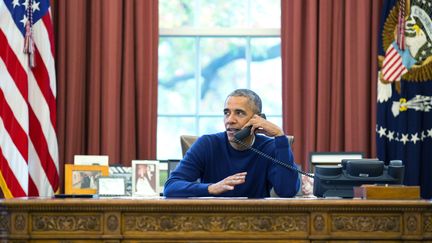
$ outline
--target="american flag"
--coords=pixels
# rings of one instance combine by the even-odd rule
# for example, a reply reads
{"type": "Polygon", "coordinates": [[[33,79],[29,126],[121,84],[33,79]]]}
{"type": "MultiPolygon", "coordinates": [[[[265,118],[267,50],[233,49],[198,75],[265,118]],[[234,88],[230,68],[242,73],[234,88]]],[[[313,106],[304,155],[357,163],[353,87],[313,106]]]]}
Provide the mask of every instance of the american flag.
{"type": "Polygon", "coordinates": [[[58,148],[56,134],[56,83],[54,59],[54,39],[49,0],[0,0],[0,185],[4,195],[7,198],[27,196],[52,196],[59,188],[59,175],[58,148]]]}
{"type": "Polygon", "coordinates": [[[383,79],[390,82],[399,81],[400,81],[402,75],[403,75],[408,71],[407,67],[403,64],[403,59],[400,53],[402,50],[398,48],[397,44],[394,44],[397,42],[395,42],[387,49],[386,53],[385,58],[383,62],[382,75],[383,73],[383,79]]]}
{"type": "Polygon", "coordinates": [[[402,75],[403,75],[407,72],[409,67],[406,67],[403,62],[403,53],[405,49],[405,0],[400,0],[399,8],[398,21],[397,36],[396,41],[392,43],[386,52],[385,58],[383,62],[382,75],[383,73],[383,79],[390,82],[400,81],[402,75]]]}

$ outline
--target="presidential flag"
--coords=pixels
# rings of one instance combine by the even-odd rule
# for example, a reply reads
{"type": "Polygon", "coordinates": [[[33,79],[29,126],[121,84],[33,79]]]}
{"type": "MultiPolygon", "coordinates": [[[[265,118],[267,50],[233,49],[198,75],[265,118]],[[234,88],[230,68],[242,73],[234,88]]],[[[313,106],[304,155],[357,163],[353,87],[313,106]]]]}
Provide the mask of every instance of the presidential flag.
{"type": "Polygon", "coordinates": [[[0,0],[0,185],[5,198],[28,196],[51,196],[59,189],[58,147],[55,128],[56,124],[56,81],[54,65],[54,39],[49,0],[0,0]]]}
{"type": "Polygon", "coordinates": [[[377,110],[377,157],[387,163],[391,160],[402,160],[405,167],[404,185],[419,185],[421,189],[421,197],[428,199],[432,198],[432,54],[432,1],[418,0],[386,0],[384,3],[379,36],[378,57],[380,65],[378,85],[377,110]]]}

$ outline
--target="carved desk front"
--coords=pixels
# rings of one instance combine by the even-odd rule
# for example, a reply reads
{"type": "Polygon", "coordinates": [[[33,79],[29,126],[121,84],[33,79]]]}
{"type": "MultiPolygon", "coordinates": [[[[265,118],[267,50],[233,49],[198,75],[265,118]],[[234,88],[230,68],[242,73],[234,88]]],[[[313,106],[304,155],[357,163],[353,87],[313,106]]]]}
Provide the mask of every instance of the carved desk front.
{"type": "Polygon", "coordinates": [[[432,202],[421,200],[394,200],[390,201],[378,200],[275,199],[157,199],[116,198],[112,199],[12,199],[0,201],[0,241],[5,242],[113,242],[286,242],[327,242],[334,241],[345,242],[349,240],[353,242],[396,242],[411,241],[432,242],[432,202]]]}

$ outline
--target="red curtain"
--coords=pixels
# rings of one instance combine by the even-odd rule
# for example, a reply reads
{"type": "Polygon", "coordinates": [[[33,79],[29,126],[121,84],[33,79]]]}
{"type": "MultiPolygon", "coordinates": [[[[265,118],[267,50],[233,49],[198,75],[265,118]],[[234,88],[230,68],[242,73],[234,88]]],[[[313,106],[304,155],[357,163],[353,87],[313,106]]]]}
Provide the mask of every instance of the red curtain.
{"type": "Polygon", "coordinates": [[[309,168],[309,153],[314,151],[321,152],[327,152],[355,151],[364,152],[367,157],[376,157],[375,141],[377,62],[377,46],[379,19],[382,1],[370,0],[355,1],[337,0],[282,0],[282,22],[281,26],[283,79],[283,121],[285,133],[295,135],[295,142],[293,148],[296,161],[306,169],[309,168]]]}
{"type": "Polygon", "coordinates": [[[58,139],[61,164],[73,162],[73,155],[81,154],[109,155],[110,164],[119,163],[129,166],[132,159],[156,159],[157,98],[158,6],[158,0],[128,0],[124,1],[112,0],[56,0],[53,9],[56,43],[56,64],[58,88],[57,98],[58,130],[58,139]]]}

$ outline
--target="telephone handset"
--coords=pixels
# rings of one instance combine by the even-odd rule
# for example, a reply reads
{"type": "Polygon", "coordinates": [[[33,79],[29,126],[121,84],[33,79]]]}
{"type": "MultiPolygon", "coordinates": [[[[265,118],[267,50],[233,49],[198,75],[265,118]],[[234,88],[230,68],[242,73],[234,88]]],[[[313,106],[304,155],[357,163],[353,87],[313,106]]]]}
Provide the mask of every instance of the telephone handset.
{"type": "MultiPolygon", "coordinates": [[[[240,140],[240,141],[243,140],[250,135],[252,126],[252,125],[244,128],[239,131],[234,135],[235,139],[240,140]]],[[[265,119],[266,119],[266,117],[264,113],[259,113],[258,115],[265,119]]]]}

